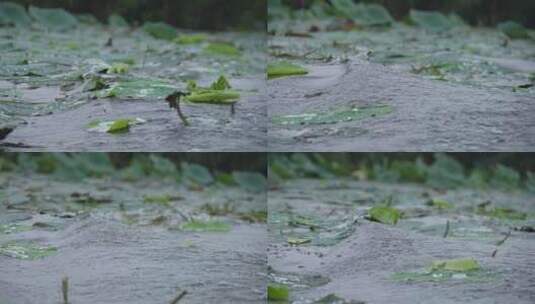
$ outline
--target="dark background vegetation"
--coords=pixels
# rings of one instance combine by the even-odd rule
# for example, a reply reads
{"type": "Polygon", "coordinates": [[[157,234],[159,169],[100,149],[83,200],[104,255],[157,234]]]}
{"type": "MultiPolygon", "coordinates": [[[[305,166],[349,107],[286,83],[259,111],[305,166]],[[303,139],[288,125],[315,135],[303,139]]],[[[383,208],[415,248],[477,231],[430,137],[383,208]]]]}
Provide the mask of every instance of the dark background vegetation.
{"type": "Polygon", "coordinates": [[[265,30],[267,0],[8,0],[27,6],[32,5],[40,7],[53,8],[63,8],[73,13],[90,13],[102,21],[106,20],[109,15],[114,13],[124,16],[129,22],[139,24],[145,21],[163,21],[181,28],[205,30],[224,30],[228,29],[249,30],[265,30]]]}
{"type": "MultiPolygon", "coordinates": [[[[238,171],[250,171],[257,172],[267,175],[267,157],[266,153],[155,153],[159,156],[162,156],[172,161],[179,168],[182,162],[199,164],[204,166],[213,171],[229,172],[238,171]]],[[[151,153],[107,153],[113,165],[117,168],[124,168],[130,165],[135,157],[147,155],[151,153]]],[[[21,166],[20,162],[26,160],[20,157],[22,153],[10,153],[0,152],[0,169],[16,166],[21,166]]],[[[48,153],[24,153],[36,159],[42,158],[48,153]]],[[[65,153],[66,155],[79,156],[87,153],[65,153]]]]}
{"type": "MultiPolygon", "coordinates": [[[[475,168],[490,168],[494,167],[498,164],[504,165],[515,169],[520,172],[535,172],[535,153],[509,153],[444,153],[452,157],[458,161],[468,170],[475,168]]],[[[364,164],[375,163],[380,163],[386,160],[389,161],[399,160],[404,161],[414,161],[420,157],[426,164],[432,164],[435,158],[435,153],[403,153],[319,153],[321,157],[329,161],[335,161],[352,170],[356,169],[364,164]]],[[[280,153],[280,155],[290,156],[296,153],[280,153]]]]}
{"type": "MultiPolygon", "coordinates": [[[[535,28],[535,0],[355,0],[355,2],[377,3],[385,6],[394,17],[399,20],[406,16],[411,8],[426,10],[437,10],[445,12],[455,12],[472,25],[494,25],[499,22],[507,20],[514,20],[521,23],[525,26],[535,28]]],[[[318,0],[283,0],[288,4],[298,7],[304,4],[308,5],[318,0]]]]}

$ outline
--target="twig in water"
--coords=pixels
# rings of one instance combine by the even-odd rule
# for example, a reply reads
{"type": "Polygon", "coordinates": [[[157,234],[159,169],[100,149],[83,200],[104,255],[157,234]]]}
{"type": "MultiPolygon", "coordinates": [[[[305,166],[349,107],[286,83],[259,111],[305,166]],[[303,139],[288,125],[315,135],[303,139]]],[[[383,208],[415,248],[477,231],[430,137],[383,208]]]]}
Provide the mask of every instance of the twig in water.
{"type": "Polygon", "coordinates": [[[187,291],[183,291],[177,295],[170,303],[171,304],[177,304],[187,293],[187,291]]]}
{"type": "Polygon", "coordinates": [[[235,104],[231,104],[231,115],[235,115],[235,104]]]}
{"type": "Polygon", "coordinates": [[[450,227],[450,223],[448,219],[447,221],[446,226],[443,236],[443,238],[447,238],[447,237],[449,233],[450,227]]]}
{"type": "MultiPolygon", "coordinates": [[[[505,237],[501,240],[496,243],[496,246],[498,247],[504,244],[506,240],[510,237],[511,233],[511,230],[509,230],[505,237]]],[[[498,249],[499,248],[496,248],[493,252],[491,256],[494,257],[496,256],[498,249]]]]}
{"type": "Polygon", "coordinates": [[[186,94],[182,92],[178,91],[166,97],[166,100],[169,104],[170,108],[173,108],[177,110],[177,113],[180,119],[181,119],[185,126],[190,126],[186,116],[182,113],[180,106],[180,99],[184,96],[186,96],[186,94]]]}
{"type": "Polygon", "coordinates": [[[68,296],[68,292],[69,286],[68,277],[64,277],[62,280],[62,288],[63,302],[64,304],[68,304],[69,303],[68,296]]]}

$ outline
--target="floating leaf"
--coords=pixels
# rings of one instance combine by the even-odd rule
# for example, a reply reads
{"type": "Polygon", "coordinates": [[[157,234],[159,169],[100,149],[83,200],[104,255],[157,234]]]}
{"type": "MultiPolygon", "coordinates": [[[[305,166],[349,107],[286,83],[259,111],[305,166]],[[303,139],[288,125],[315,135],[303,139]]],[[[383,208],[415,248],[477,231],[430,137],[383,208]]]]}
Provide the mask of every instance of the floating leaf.
{"type": "Polygon", "coordinates": [[[239,93],[235,91],[230,90],[231,86],[226,77],[220,76],[218,80],[213,83],[209,88],[203,88],[199,87],[195,81],[188,81],[188,85],[187,88],[190,93],[186,98],[187,101],[194,103],[219,104],[235,104],[241,97],[239,93]]]}
{"type": "Polygon", "coordinates": [[[390,114],[392,112],[392,108],[387,105],[379,105],[377,106],[359,108],[339,108],[332,110],[322,112],[280,116],[276,116],[272,118],[274,124],[289,126],[296,125],[310,125],[333,124],[344,122],[356,121],[368,118],[390,114]]]}
{"type": "Polygon", "coordinates": [[[130,67],[128,64],[122,63],[115,63],[108,69],[108,73],[113,74],[122,74],[127,73],[130,67]]]}
{"type": "Polygon", "coordinates": [[[356,4],[351,0],[334,0],[331,2],[337,14],[353,20],[358,24],[364,26],[387,26],[391,25],[394,21],[388,11],[382,6],[378,4],[356,4]]]}
{"type": "Polygon", "coordinates": [[[211,43],[205,47],[204,51],[209,54],[218,55],[222,55],[226,56],[235,57],[239,56],[241,53],[235,46],[229,43],[211,43]]]}
{"type": "Polygon", "coordinates": [[[19,224],[1,224],[0,227],[0,234],[10,234],[28,231],[31,230],[31,227],[25,225],[19,224]]]}
{"type": "Polygon", "coordinates": [[[308,238],[302,238],[292,237],[288,237],[287,240],[288,244],[296,246],[306,244],[311,242],[312,240],[308,238]]]}
{"type": "Polygon", "coordinates": [[[210,171],[206,167],[196,164],[181,163],[183,164],[181,165],[183,177],[200,185],[206,186],[211,184],[215,181],[210,171]]]}
{"type": "Polygon", "coordinates": [[[449,30],[453,28],[454,26],[453,22],[447,17],[441,13],[433,11],[422,11],[413,9],[410,12],[409,16],[411,23],[430,31],[436,32],[440,32],[449,30]]]}
{"type": "Polygon", "coordinates": [[[72,15],[63,9],[57,8],[49,9],[30,6],[29,11],[30,15],[38,22],[42,25],[50,29],[55,30],[62,31],[71,29],[76,28],[78,24],[78,20],[72,15]]]}
{"type": "Polygon", "coordinates": [[[135,119],[121,119],[113,121],[106,121],[102,122],[98,120],[91,122],[88,126],[88,131],[95,132],[106,133],[110,133],[114,134],[128,132],[131,126],[142,124],[147,122],[139,117],[135,119]]]}
{"type": "Polygon", "coordinates": [[[492,208],[491,210],[487,210],[485,207],[477,209],[479,214],[487,216],[505,220],[524,220],[527,218],[527,214],[523,212],[520,212],[510,208],[492,208]]]}
{"type": "Polygon", "coordinates": [[[272,63],[268,65],[267,70],[267,75],[268,79],[280,78],[282,77],[300,75],[305,75],[309,73],[306,69],[300,66],[287,62],[280,62],[276,63],[272,63]]]}
{"type": "Polygon", "coordinates": [[[506,22],[499,23],[497,26],[500,31],[501,31],[510,38],[513,39],[529,39],[530,37],[526,28],[522,25],[513,21],[504,21],[506,22]]]}
{"type": "Polygon", "coordinates": [[[187,96],[186,100],[193,103],[220,104],[234,104],[238,101],[241,96],[238,92],[230,90],[226,91],[203,90],[205,91],[199,91],[187,96]]]}
{"type": "Polygon", "coordinates": [[[151,98],[164,98],[176,91],[176,86],[164,81],[155,79],[138,79],[134,80],[124,81],[110,85],[110,88],[97,92],[97,97],[106,98],[104,97],[113,98],[119,98],[123,99],[132,98],[138,99],[151,98]]]}
{"type": "Polygon", "coordinates": [[[460,272],[464,272],[479,269],[480,267],[478,263],[475,259],[471,258],[464,259],[460,259],[444,260],[434,261],[431,266],[431,270],[443,270],[460,272]]]}
{"type": "Polygon", "coordinates": [[[113,27],[129,27],[129,25],[127,21],[121,16],[117,14],[111,14],[108,18],[108,25],[109,25],[113,27]]]}
{"type": "Polygon", "coordinates": [[[143,27],[144,31],[151,35],[153,37],[157,39],[168,40],[170,41],[176,38],[177,34],[177,32],[175,28],[165,23],[161,22],[146,22],[143,27]]]}
{"type": "Polygon", "coordinates": [[[259,173],[255,172],[241,172],[235,171],[232,175],[236,183],[241,187],[247,191],[258,193],[261,193],[265,191],[267,184],[265,176],[259,173]]]}
{"type": "Polygon", "coordinates": [[[158,204],[167,205],[172,201],[172,197],[170,195],[166,194],[164,195],[144,195],[143,198],[144,203],[154,203],[158,204]]]}
{"type": "Polygon", "coordinates": [[[447,201],[442,199],[432,199],[426,203],[428,204],[426,205],[432,206],[439,209],[449,209],[453,208],[453,205],[447,201]]]}
{"type": "Polygon", "coordinates": [[[356,301],[348,301],[334,294],[330,294],[320,299],[313,302],[313,304],[365,304],[364,302],[356,301]]]}
{"type": "Polygon", "coordinates": [[[194,220],[195,221],[190,221],[180,226],[180,230],[191,232],[226,232],[230,231],[231,227],[230,225],[224,222],[212,220],[208,221],[204,221],[194,220]]]}
{"type": "Polygon", "coordinates": [[[267,291],[268,300],[271,301],[288,301],[289,297],[289,289],[286,285],[280,284],[275,284],[271,283],[273,284],[268,284],[267,291]]]}
{"type": "Polygon", "coordinates": [[[197,44],[206,41],[207,37],[206,35],[202,34],[197,34],[187,35],[183,34],[173,40],[175,43],[180,44],[188,45],[189,44],[197,44]]]}
{"type": "Polygon", "coordinates": [[[41,246],[34,243],[26,242],[9,242],[11,243],[6,243],[0,246],[0,255],[4,255],[18,259],[25,260],[35,260],[47,257],[57,252],[57,248],[50,246],[41,246]]]}
{"type": "Polygon", "coordinates": [[[371,220],[391,225],[395,225],[401,217],[401,212],[398,210],[394,208],[385,206],[377,206],[373,207],[369,210],[368,215],[371,220]]]}
{"type": "Polygon", "coordinates": [[[27,26],[31,24],[31,20],[23,6],[15,3],[9,2],[2,2],[0,5],[0,25],[8,25],[23,26],[27,26]]]}

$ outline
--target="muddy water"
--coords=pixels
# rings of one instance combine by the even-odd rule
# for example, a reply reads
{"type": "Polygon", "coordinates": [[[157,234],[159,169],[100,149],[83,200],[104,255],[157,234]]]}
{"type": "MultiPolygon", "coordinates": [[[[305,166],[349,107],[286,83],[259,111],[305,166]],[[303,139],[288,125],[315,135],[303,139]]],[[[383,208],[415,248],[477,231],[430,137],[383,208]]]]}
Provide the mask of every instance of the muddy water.
{"type": "Polygon", "coordinates": [[[528,193],[502,193],[498,191],[488,191],[482,192],[465,189],[438,192],[427,187],[344,181],[296,180],[283,185],[278,189],[270,191],[268,205],[270,215],[268,261],[271,268],[270,280],[290,284],[292,303],[309,303],[331,294],[355,303],[428,303],[532,303],[535,299],[533,288],[535,264],[535,236],[531,233],[514,231],[504,244],[497,247],[496,242],[504,238],[508,231],[516,226],[534,222],[533,195],[528,193]],[[286,237],[297,231],[277,219],[278,214],[306,216],[316,223],[327,218],[356,218],[353,233],[335,244],[327,246],[319,246],[312,243],[291,247],[286,241],[286,237]],[[396,281],[392,275],[399,272],[411,272],[425,269],[433,260],[474,257],[488,274],[481,282],[468,282],[461,279],[452,279],[440,282],[426,282],[396,281]],[[366,209],[392,195],[392,205],[405,212],[406,216],[395,227],[365,220],[366,209]],[[473,206],[489,200],[496,206],[507,207],[530,213],[525,221],[501,221],[477,215],[470,211],[473,206]],[[455,212],[438,212],[425,207],[425,201],[430,198],[445,199],[455,205],[455,212]],[[451,222],[450,237],[443,238],[446,219],[451,222]],[[410,225],[415,222],[439,226],[438,230],[425,229],[420,225],[410,225]],[[473,231],[474,235],[463,234],[467,230],[473,231]],[[499,249],[494,257],[490,257],[495,249],[499,249]]]}
{"type": "Polygon", "coordinates": [[[389,67],[364,61],[353,61],[346,64],[310,65],[311,73],[306,76],[272,80],[268,82],[269,118],[313,112],[325,112],[341,106],[364,107],[377,104],[390,105],[394,111],[390,115],[356,121],[325,125],[282,126],[269,123],[269,149],[273,151],[317,151],[321,150],[334,151],[405,151],[528,151],[535,145],[535,100],[533,95],[512,92],[498,89],[480,88],[427,79],[389,67]]]}
{"type": "Polygon", "coordinates": [[[44,258],[35,260],[21,260],[0,254],[0,302],[8,304],[47,303],[61,303],[61,278],[68,275],[70,284],[69,293],[71,303],[168,303],[183,290],[189,292],[180,303],[211,303],[223,300],[234,303],[264,303],[266,280],[266,229],[264,224],[252,224],[229,215],[217,218],[230,224],[230,232],[185,232],[176,228],[188,218],[206,218],[201,208],[203,204],[221,204],[230,202],[240,211],[265,210],[265,196],[249,194],[235,188],[222,189],[214,188],[199,192],[190,190],[171,181],[159,180],[128,183],[115,180],[86,180],[82,188],[79,183],[54,181],[46,177],[32,177],[10,176],[9,180],[2,179],[3,186],[0,224],[19,224],[32,229],[0,235],[0,243],[29,241],[57,248],[57,252],[44,258]],[[143,203],[143,196],[169,194],[174,200],[168,205],[143,203]],[[86,193],[103,203],[86,205],[72,201],[80,197],[80,193],[86,193]]]}

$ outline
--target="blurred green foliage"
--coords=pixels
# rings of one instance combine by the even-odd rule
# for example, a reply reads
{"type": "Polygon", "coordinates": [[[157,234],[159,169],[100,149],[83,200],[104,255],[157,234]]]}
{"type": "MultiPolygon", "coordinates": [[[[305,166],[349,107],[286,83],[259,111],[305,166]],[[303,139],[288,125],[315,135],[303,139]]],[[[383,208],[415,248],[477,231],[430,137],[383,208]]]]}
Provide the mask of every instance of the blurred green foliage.
{"type": "MultiPolygon", "coordinates": [[[[396,19],[400,20],[407,16],[411,9],[428,10],[434,10],[447,13],[454,12],[473,25],[495,25],[502,21],[513,20],[528,27],[535,28],[535,1],[529,0],[427,0],[353,0],[356,2],[373,3],[383,5],[396,19]]],[[[283,1],[282,2],[295,8],[299,8],[303,6],[310,6],[315,2],[329,2],[332,0],[268,0],[270,4],[283,1]]]]}
{"type": "Polygon", "coordinates": [[[63,8],[75,14],[92,14],[104,23],[112,13],[120,15],[133,24],[141,24],[147,21],[157,22],[162,21],[181,28],[208,30],[224,30],[229,29],[248,30],[264,30],[266,19],[266,0],[197,0],[193,1],[175,0],[114,0],[98,1],[76,0],[9,0],[27,6],[32,5],[44,8],[63,8]]]}
{"type": "Polygon", "coordinates": [[[492,188],[507,191],[511,191],[521,188],[531,191],[535,190],[535,159],[533,154],[529,153],[307,153],[282,153],[278,154],[270,154],[268,171],[270,179],[275,182],[286,179],[297,178],[319,178],[328,179],[341,176],[359,179],[391,183],[400,182],[422,183],[438,189],[451,189],[465,187],[488,189],[492,188]]]}
{"type": "Polygon", "coordinates": [[[248,190],[257,190],[265,180],[266,157],[264,153],[172,153],[164,154],[142,153],[0,153],[0,171],[5,173],[12,172],[48,174],[55,178],[63,180],[82,180],[86,178],[120,178],[124,180],[136,180],[147,177],[168,178],[190,182],[203,187],[217,182],[221,179],[226,180],[227,185],[239,185],[248,190]],[[242,181],[244,172],[256,172],[247,174],[249,179],[246,183],[242,181]]]}

